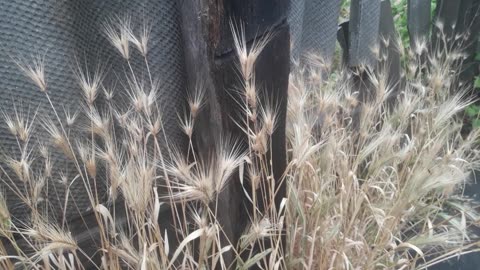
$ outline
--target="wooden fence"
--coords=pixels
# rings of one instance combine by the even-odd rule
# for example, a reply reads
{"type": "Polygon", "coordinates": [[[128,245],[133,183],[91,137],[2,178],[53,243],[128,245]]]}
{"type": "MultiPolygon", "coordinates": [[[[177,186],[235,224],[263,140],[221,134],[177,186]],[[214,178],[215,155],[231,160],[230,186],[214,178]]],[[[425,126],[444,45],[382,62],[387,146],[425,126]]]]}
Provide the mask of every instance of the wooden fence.
{"type": "MultiPolygon", "coordinates": [[[[224,134],[233,134],[247,139],[236,123],[242,119],[231,119],[236,102],[225,90],[234,88],[238,83],[235,54],[229,24],[232,19],[244,23],[246,40],[250,41],[273,29],[277,33],[259,58],[256,67],[257,79],[267,86],[265,95],[273,97],[279,102],[279,116],[277,128],[272,138],[273,164],[275,178],[279,180],[286,166],[285,123],[288,81],[291,62],[302,64],[302,55],[309,52],[320,53],[330,61],[334,56],[337,40],[343,51],[343,64],[353,68],[361,64],[376,65],[371,49],[382,36],[394,37],[396,32],[390,0],[351,0],[349,20],[338,23],[343,0],[179,0],[172,12],[171,22],[181,24],[181,33],[173,40],[183,43],[175,48],[182,47],[181,59],[175,63],[185,81],[186,88],[193,89],[200,79],[207,90],[206,97],[207,103],[197,124],[195,133],[201,153],[209,153],[213,144],[224,134]]],[[[455,36],[466,33],[465,51],[468,55],[462,75],[465,81],[471,81],[478,72],[478,64],[473,60],[478,42],[480,23],[479,16],[480,0],[437,0],[435,13],[431,16],[432,4],[430,0],[408,0],[408,30],[412,44],[421,39],[427,40],[434,46],[437,42],[434,22],[441,22],[443,30],[451,40],[448,46],[455,46],[455,36]]],[[[239,180],[231,183],[219,196],[219,218],[226,237],[231,243],[236,243],[245,227],[249,216],[245,209],[246,201],[243,197],[239,180]]],[[[72,220],[70,230],[88,256],[96,255],[95,238],[99,232],[83,224],[95,224],[95,215],[91,212],[72,220]]],[[[389,48],[390,77],[400,81],[400,57],[393,48],[389,48]]],[[[85,1],[85,13],[75,13],[78,18],[86,16],[85,22],[90,22],[92,13],[111,9],[98,7],[93,4],[104,5],[102,1],[85,1]]],[[[50,0],[41,5],[47,15],[62,3],[68,7],[76,2],[50,0]]],[[[127,9],[141,2],[152,2],[152,6],[172,5],[170,1],[126,1],[121,7],[127,9]]],[[[171,215],[167,208],[161,215],[159,222],[174,234],[170,219],[171,215]]],[[[50,50],[46,60],[59,58],[61,51],[50,50]]],[[[4,21],[5,27],[17,27],[16,22],[4,21]]],[[[225,254],[227,265],[233,260],[234,254],[225,254]]],[[[278,192],[277,204],[285,194],[284,188],[278,192]]],[[[57,43],[48,34],[43,42],[57,43]]],[[[31,46],[21,52],[30,55],[31,46]]],[[[126,223],[126,218],[118,218],[119,222],[126,223]]],[[[172,31],[165,31],[166,35],[173,36],[172,31]]],[[[169,21],[162,17],[159,24],[169,21]]],[[[47,23],[46,31],[53,32],[47,23]]],[[[46,17],[36,14],[35,19],[46,17]]],[[[11,46],[18,47],[19,41],[11,46]]],[[[92,260],[98,263],[98,256],[92,260]]],[[[119,206],[116,211],[122,212],[119,206]]],[[[174,246],[179,243],[170,243],[174,246]]]]}
{"type": "MultiPolygon", "coordinates": [[[[399,0],[351,0],[349,11],[349,20],[338,22],[342,4],[342,0],[291,0],[291,6],[289,16],[293,44],[291,58],[293,62],[300,63],[304,61],[303,56],[311,52],[320,54],[326,59],[331,61],[334,55],[337,39],[342,48],[344,64],[353,67],[363,64],[373,65],[376,61],[372,51],[373,47],[377,45],[381,36],[389,38],[398,36],[393,22],[392,3],[399,0]]],[[[418,42],[425,41],[433,47],[441,45],[437,38],[439,31],[443,31],[448,40],[447,45],[453,47],[459,45],[458,38],[462,37],[462,50],[469,56],[464,62],[461,78],[465,81],[472,82],[474,77],[479,74],[478,63],[475,59],[478,44],[480,25],[480,0],[408,0],[406,9],[408,34],[412,48],[418,42]]],[[[393,65],[390,71],[395,74],[399,72],[398,54],[394,48],[390,48],[389,60],[393,65]]]]}
{"type": "MultiPolygon", "coordinates": [[[[363,64],[375,68],[377,60],[371,49],[378,45],[381,38],[391,39],[399,37],[395,25],[391,2],[399,0],[351,0],[348,20],[339,20],[343,0],[292,0],[288,18],[290,26],[292,42],[291,61],[296,64],[303,65],[309,53],[320,54],[328,62],[332,62],[336,51],[336,43],[340,44],[343,64],[351,69],[363,64]]],[[[408,0],[406,8],[408,36],[411,48],[415,48],[417,44],[425,42],[430,49],[457,49],[463,51],[466,57],[463,62],[463,67],[460,74],[460,80],[473,89],[474,78],[480,74],[479,61],[474,58],[479,53],[480,15],[480,0],[408,0]],[[441,31],[445,36],[447,42],[442,42],[439,38],[441,31]]],[[[467,270],[480,269],[480,254],[472,253],[443,263],[432,268],[436,270],[458,269],[467,270]]],[[[389,43],[387,64],[390,83],[395,85],[401,81],[400,55],[397,47],[389,43]]],[[[480,198],[480,184],[476,183],[467,187],[464,193],[476,199],[480,198]]]]}

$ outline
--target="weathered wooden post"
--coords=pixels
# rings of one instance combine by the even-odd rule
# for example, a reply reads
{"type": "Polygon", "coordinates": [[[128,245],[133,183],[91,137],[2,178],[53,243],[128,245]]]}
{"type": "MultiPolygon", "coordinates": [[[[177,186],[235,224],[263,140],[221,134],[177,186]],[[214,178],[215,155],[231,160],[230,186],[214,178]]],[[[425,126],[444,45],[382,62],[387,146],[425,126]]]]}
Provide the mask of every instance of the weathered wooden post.
{"type": "MultiPolygon", "coordinates": [[[[290,59],[290,34],[287,20],[288,0],[227,0],[219,1],[201,0],[199,1],[183,1],[181,7],[183,34],[185,49],[185,59],[187,71],[187,84],[192,90],[200,79],[207,89],[207,106],[196,131],[200,153],[208,153],[219,136],[232,135],[239,138],[245,143],[247,139],[246,134],[235,124],[243,121],[238,118],[240,109],[231,90],[238,89],[241,83],[237,68],[238,62],[234,48],[230,22],[238,24],[244,24],[246,40],[250,43],[268,33],[274,33],[273,37],[261,54],[256,64],[256,80],[265,89],[261,96],[273,100],[279,107],[279,121],[275,132],[272,137],[273,165],[275,179],[279,180],[286,166],[285,125],[288,80],[290,59]]],[[[247,209],[251,209],[245,199],[239,178],[235,175],[228,186],[219,197],[218,218],[229,241],[235,245],[249,220],[247,209]]],[[[284,182],[277,193],[276,203],[278,204],[285,195],[285,187],[284,182]]],[[[233,261],[233,254],[228,254],[224,257],[227,263],[233,261]]]]}
{"type": "Polygon", "coordinates": [[[403,85],[401,71],[401,64],[400,53],[398,43],[402,41],[397,39],[397,33],[395,27],[391,4],[389,0],[382,0],[381,5],[380,17],[379,32],[380,41],[379,44],[380,59],[379,68],[384,75],[387,76],[387,86],[392,88],[393,92],[390,98],[394,100],[396,95],[401,89],[403,85]]]}
{"type": "Polygon", "coordinates": [[[327,63],[330,63],[334,55],[337,27],[338,29],[338,21],[341,4],[341,0],[291,0],[291,9],[289,13],[289,23],[291,28],[292,46],[292,52],[291,56],[292,62],[300,64],[305,61],[303,58],[309,53],[319,54],[327,63]]]}
{"type": "Polygon", "coordinates": [[[429,38],[430,31],[431,27],[431,0],[409,0],[407,8],[407,25],[409,33],[411,47],[415,49],[415,45],[419,42],[426,42],[429,38]]]}
{"type": "Polygon", "coordinates": [[[378,45],[378,40],[380,16],[380,1],[358,0],[353,0],[351,5],[349,29],[350,33],[348,65],[352,67],[363,65],[373,66],[377,60],[372,50],[378,45]]]}
{"type": "Polygon", "coordinates": [[[462,69],[460,75],[461,84],[467,84],[467,87],[473,88],[473,81],[475,74],[478,74],[478,63],[475,59],[480,30],[480,1],[474,0],[465,0],[453,1],[439,0],[436,7],[434,22],[435,27],[432,28],[432,45],[435,50],[459,50],[465,54],[465,59],[459,59],[462,63],[462,69]]]}

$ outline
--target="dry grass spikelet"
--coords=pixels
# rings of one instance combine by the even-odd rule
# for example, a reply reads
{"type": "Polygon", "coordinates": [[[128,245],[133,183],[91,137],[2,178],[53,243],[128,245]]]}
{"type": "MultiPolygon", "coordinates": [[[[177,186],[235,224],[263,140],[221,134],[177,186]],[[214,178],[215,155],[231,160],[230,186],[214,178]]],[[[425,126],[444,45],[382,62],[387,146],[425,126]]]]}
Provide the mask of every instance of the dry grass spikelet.
{"type": "Polygon", "coordinates": [[[2,112],[5,124],[7,125],[9,131],[12,135],[16,137],[24,143],[26,143],[30,137],[31,134],[34,128],[35,119],[37,115],[37,110],[35,113],[31,114],[29,109],[26,113],[21,109],[19,110],[15,104],[14,109],[14,117],[5,112],[2,112]]]}
{"type": "Polygon", "coordinates": [[[84,165],[86,171],[90,177],[95,178],[97,174],[97,170],[96,153],[91,149],[87,146],[81,143],[77,142],[77,151],[80,158],[84,165]]]}
{"type": "Polygon", "coordinates": [[[3,117],[3,119],[8,128],[9,132],[14,136],[17,136],[18,134],[17,128],[17,124],[15,123],[14,118],[13,118],[8,114],[6,112],[2,111],[3,117]]]}
{"type": "Polygon", "coordinates": [[[183,116],[178,115],[179,123],[180,127],[184,133],[190,139],[191,139],[193,135],[194,125],[194,121],[195,123],[193,116],[188,113],[185,112],[183,116]]]}
{"type": "Polygon", "coordinates": [[[3,235],[5,231],[10,229],[10,222],[11,218],[10,213],[8,209],[6,200],[3,192],[0,191],[0,235],[3,235]]]}
{"type": "Polygon", "coordinates": [[[117,17],[104,25],[104,33],[109,41],[122,56],[124,59],[129,60],[130,58],[129,42],[131,38],[131,23],[129,17],[121,18],[117,17]]]}
{"type": "Polygon", "coordinates": [[[71,128],[73,127],[79,115],[80,111],[78,111],[78,110],[72,113],[69,109],[65,109],[64,107],[64,113],[67,126],[71,128]]]}
{"type": "Polygon", "coordinates": [[[253,244],[257,241],[273,236],[277,233],[275,226],[268,218],[265,217],[258,220],[253,220],[251,224],[248,226],[242,236],[242,240],[241,246],[246,247],[253,244]]]}
{"type": "Polygon", "coordinates": [[[145,21],[142,25],[141,30],[138,35],[135,35],[133,31],[131,29],[128,33],[129,40],[137,49],[142,55],[142,56],[146,57],[148,52],[148,43],[150,36],[152,25],[151,25],[146,22],[145,21]]]}
{"type": "Polygon", "coordinates": [[[189,164],[185,158],[180,155],[174,155],[173,162],[167,165],[166,169],[173,178],[171,199],[178,202],[185,201],[200,201],[207,205],[215,199],[215,195],[220,193],[223,190],[231,176],[244,160],[245,155],[236,141],[232,139],[228,139],[218,143],[216,149],[217,153],[211,156],[209,160],[197,160],[194,164],[189,164]]]}
{"type": "Polygon", "coordinates": [[[39,246],[39,250],[36,255],[41,258],[45,258],[44,257],[59,251],[66,252],[72,252],[78,249],[77,243],[70,233],[63,230],[58,226],[49,222],[44,221],[38,218],[34,223],[33,227],[24,232],[26,236],[32,237],[30,238],[35,241],[35,244],[39,246]]]}
{"type": "Polygon", "coordinates": [[[39,57],[32,59],[32,64],[25,64],[24,61],[17,60],[15,61],[17,65],[32,82],[38,87],[41,92],[46,92],[47,90],[47,85],[45,77],[45,75],[44,58],[40,57],[39,57]]]}
{"type": "Polygon", "coordinates": [[[109,117],[108,112],[100,112],[95,108],[90,108],[86,113],[90,121],[90,125],[88,126],[88,130],[94,134],[97,135],[106,140],[108,139],[110,131],[110,126],[111,122],[109,117]]]}
{"type": "Polygon", "coordinates": [[[138,152],[139,157],[133,158],[127,161],[123,171],[124,176],[119,184],[124,198],[127,205],[133,209],[138,213],[144,213],[147,209],[152,198],[155,180],[155,167],[149,164],[145,157],[146,153],[138,152]]]}
{"type": "Polygon", "coordinates": [[[254,75],[254,66],[259,55],[264,48],[272,38],[271,32],[269,32],[264,36],[260,38],[255,40],[251,46],[247,46],[247,43],[243,24],[237,25],[232,21],[230,23],[230,27],[233,34],[234,44],[238,59],[239,59],[241,73],[245,82],[250,81],[254,75]]]}
{"type": "Polygon", "coordinates": [[[102,82],[103,78],[100,68],[97,68],[93,75],[93,76],[83,71],[77,63],[77,68],[75,74],[85,100],[87,104],[91,107],[97,98],[99,90],[102,86],[102,82]]]}
{"type": "Polygon", "coordinates": [[[149,119],[147,123],[147,129],[152,136],[155,137],[160,134],[162,127],[162,115],[161,117],[160,113],[156,113],[153,119],[149,119]]]}
{"type": "Polygon", "coordinates": [[[187,101],[189,105],[190,111],[190,113],[194,119],[197,117],[200,111],[203,106],[205,101],[204,99],[205,95],[205,91],[204,86],[200,83],[198,83],[193,92],[188,94],[187,101]]]}
{"type": "Polygon", "coordinates": [[[51,119],[47,118],[43,120],[43,127],[47,132],[50,136],[54,145],[65,154],[65,156],[69,158],[70,159],[74,159],[74,153],[73,153],[68,140],[56,125],[51,119]]]}
{"type": "Polygon", "coordinates": [[[26,156],[21,156],[23,157],[19,160],[14,159],[8,156],[5,162],[10,169],[15,173],[19,180],[20,180],[25,183],[29,182],[31,178],[31,166],[32,160],[28,158],[30,157],[28,155],[26,156]]]}
{"type": "Polygon", "coordinates": [[[260,109],[261,121],[266,133],[268,136],[272,136],[274,132],[277,125],[278,115],[278,107],[272,104],[274,102],[268,101],[260,107],[260,109]]]}

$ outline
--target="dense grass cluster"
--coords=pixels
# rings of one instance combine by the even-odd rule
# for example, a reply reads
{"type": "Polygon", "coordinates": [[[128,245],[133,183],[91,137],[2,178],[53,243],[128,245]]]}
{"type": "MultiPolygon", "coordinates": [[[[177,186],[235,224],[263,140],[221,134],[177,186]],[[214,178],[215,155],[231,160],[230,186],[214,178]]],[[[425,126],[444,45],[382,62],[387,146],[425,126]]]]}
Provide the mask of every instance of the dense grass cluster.
{"type": "MultiPolygon", "coordinates": [[[[295,168],[289,175],[289,203],[287,219],[296,222],[288,234],[290,247],[289,254],[302,262],[305,269],[422,269],[455,255],[466,247],[476,247],[475,237],[468,232],[469,226],[477,222],[479,217],[474,205],[461,195],[469,175],[478,165],[478,130],[462,137],[462,119],[458,116],[472,102],[466,89],[461,89],[457,77],[462,54],[452,51],[428,51],[426,44],[417,44],[417,51],[406,50],[403,82],[389,83],[388,67],[372,72],[368,70],[336,71],[326,79],[320,74],[332,74],[321,61],[314,65],[321,68],[301,70],[292,75],[289,96],[289,133],[290,165],[295,168]],[[367,90],[359,86],[366,82],[367,90]]],[[[405,52],[399,43],[399,52],[405,52]]],[[[396,42],[383,39],[383,43],[396,42]]],[[[379,62],[385,56],[379,55],[379,62]]]]}
{"type": "MultiPolygon", "coordinates": [[[[403,83],[391,85],[384,70],[330,70],[327,64],[312,56],[309,66],[296,67],[290,77],[287,126],[288,166],[281,179],[275,179],[270,155],[271,137],[277,126],[278,110],[275,104],[259,101],[260,92],[255,77],[255,62],[269,39],[258,40],[248,48],[241,28],[234,28],[242,97],[239,101],[245,121],[238,124],[248,138],[246,147],[242,148],[235,138],[225,138],[218,142],[212,155],[197,154],[192,140],[196,120],[206,103],[205,90],[200,86],[187,97],[188,113],[180,113],[179,124],[189,142],[187,154],[174,147],[162,147],[161,142],[166,140],[161,107],[156,101],[159,90],[152,73],[144,81],[130,65],[130,51],[133,47],[143,56],[148,70],[148,26],[136,34],[128,22],[110,24],[105,31],[112,44],[129,66],[124,79],[127,83],[115,90],[103,84],[103,74],[78,71],[78,79],[84,98],[82,112],[62,113],[51,100],[43,62],[38,59],[31,64],[19,63],[20,67],[45,96],[57,116],[53,119],[41,119],[18,111],[14,114],[3,113],[4,122],[18,142],[20,157],[5,154],[0,165],[2,186],[13,190],[31,212],[30,222],[18,225],[10,214],[5,199],[0,196],[0,231],[3,241],[0,245],[0,268],[11,269],[15,266],[36,269],[83,269],[88,260],[82,259],[84,252],[69,233],[69,225],[64,218],[52,219],[45,211],[43,196],[47,193],[48,181],[56,181],[51,172],[62,168],[51,167],[50,152],[59,150],[72,163],[76,174],[75,181],[83,181],[99,229],[98,252],[101,258],[98,269],[248,269],[255,265],[262,269],[422,269],[446,259],[477,248],[477,237],[467,229],[480,220],[475,205],[461,195],[470,173],[480,165],[477,146],[479,131],[463,136],[457,114],[472,102],[457,82],[458,60],[463,56],[453,51],[429,52],[426,46],[419,44],[415,51],[407,51],[403,83]],[[218,196],[235,175],[252,190],[241,190],[252,207],[249,225],[238,243],[226,243],[217,211],[218,196]],[[171,235],[157,222],[162,208],[170,208],[177,231],[171,235]],[[126,228],[118,228],[115,209],[107,206],[121,202],[128,218],[126,228]],[[34,129],[39,124],[48,132],[50,144],[37,144],[34,129]],[[112,98],[116,91],[126,91],[128,108],[116,106],[112,98]],[[280,182],[288,184],[287,195],[279,206],[274,203],[280,182]],[[96,188],[99,181],[108,188],[109,205],[100,200],[96,188]],[[87,119],[82,135],[69,131],[76,120],[82,117],[87,119]],[[96,102],[99,95],[103,95],[109,106],[104,110],[99,109],[96,102]],[[354,81],[368,82],[370,92],[362,93],[354,81]],[[43,163],[42,171],[31,170],[33,160],[43,163]],[[224,258],[225,253],[234,253],[234,264],[228,264],[224,258]],[[15,254],[5,254],[7,244],[14,247],[15,254]],[[170,246],[172,238],[178,239],[178,245],[170,246]],[[20,238],[27,249],[15,243],[20,238]]],[[[73,179],[61,178],[67,188],[73,179]]]]}

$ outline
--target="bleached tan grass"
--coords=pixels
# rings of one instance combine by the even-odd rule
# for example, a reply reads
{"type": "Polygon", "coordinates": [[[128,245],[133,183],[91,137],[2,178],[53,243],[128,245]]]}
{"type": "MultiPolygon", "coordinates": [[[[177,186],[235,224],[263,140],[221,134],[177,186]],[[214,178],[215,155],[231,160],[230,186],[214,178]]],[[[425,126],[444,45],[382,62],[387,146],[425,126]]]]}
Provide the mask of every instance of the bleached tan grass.
{"type": "Polygon", "coordinates": [[[430,56],[429,62],[422,62],[420,53],[414,54],[406,65],[416,67],[405,74],[405,85],[395,97],[395,103],[388,102],[392,85],[386,85],[385,77],[371,73],[368,77],[373,86],[375,94],[371,99],[359,100],[351,96],[356,94],[349,82],[348,76],[338,76],[325,81],[316,76],[320,71],[301,70],[292,76],[289,94],[288,128],[291,166],[295,168],[289,172],[289,203],[287,219],[291,225],[287,229],[291,267],[297,269],[423,269],[442,260],[465,251],[466,247],[477,249],[477,236],[469,234],[468,227],[478,223],[478,213],[475,204],[461,195],[470,173],[478,167],[478,129],[467,135],[461,132],[462,125],[459,113],[472,102],[465,89],[456,86],[460,60],[454,52],[444,51],[442,57],[430,56]]]}
{"type": "Polygon", "coordinates": [[[187,96],[188,110],[178,109],[179,124],[189,142],[186,154],[174,146],[161,147],[161,143],[168,140],[163,127],[161,106],[156,101],[161,86],[149,70],[148,53],[149,25],[133,28],[131,18],[114,20],[105,26],[105,34],[129,66],[123,85],[105,85],[97,68],[92,75],[78,67],[77,78],[84,97],[82,111],[73,112],[63,109],[66,121],[57,113],[59,109],[50,100],[43,61],[35,60],[32,65],[19,66],[45,96],[55,114],[55,119],[42,118],[38,128],[44,128],[50,136],[50,144],[37,142],[33,132],[36,120],[19,112],[14,115],[2,113],[8,130],[18,141],[21,157],[6,156],[0,170],[2,185],[14,192],[32,212],[28,224],[13,223],[4,198],[0,195],[0,234],[4,239],[0,245],[0,266],[7,270],[16,267],[55,269],[83,269],[82,251],[71,234],[65,218],[73,181],[82,181],[91,206],[99,232],[96,249],[101,258],[97,269],[248,269],[254,266],[265,269],[422,269],[458,254],[477,249],[477,238],[468,228],[480,220],[476,205],[461,196],[468,174],[480,166],[477,148],[479,131],[462,135],[459,114],[472,101],[457,84],[458,54],[452,51],[434,52],[426,61],[420,56],[427,52],[423,45],[406,55],[405,84],[396,93],[393,85],[388,85],[388,74],[381,70],[373,72],[364,67],[356,72],[366,72],[373,94],[365,98],[352,83],[352,76],[364,75],[347,70],[330,70],[320,56],[310,57],[309,65],[295,70],[290,78],[287,127],[288,165],[282,179],[275,179],[270,155],[271,138],[278,125],[279,107],[268,98],[260,102],[254,66],[270,35],[247,46],[242,26],[232,25],[241,78],[239,103],[244,121],[237,123],[248,140],[245,149],[233,138],[226,136],[214,146],[211,155],[196,152],[193,141],[196,122],[206,104],[206,93],[202,83],[187,96]],[[238,244],[227,241],[217,212],[218,196],[236,173],[241,182],[250,220],[238,244]],[[67,188],[63,204],[63,217],[55,219],[47,215],[48,201],[43,198],[54,180],[67,188]],[[76,175],[72,178],[51,162],[50,152],[62,152],[75,169],[76,175]],[[144,57],[148,78],[140,77],[130,64],[131,45],[144,57]],[[175,232],[169,232],[158,224],[161,208],[171,209],[175,232]],[[109,205],[123,203],[128,220],[126,226],[119,227],[117,213],[109,205]],[[117,109],[112,98],[120,91],[125,91],[129,107],[117,109]],[[287,194],[279,206],[274,203],[280,181],[287,184],[287,194]],[[78,117],[87,119],[78,136],[71,132],[78,117]],[[102,201],[96,188],[106,184],[108,201],[102,201]],[[102,93],[108,108],[97,108],[96,100],[102,93]],[[43,163],[42,171],[31,170],[32,161],[43,163]],[[4,244],[11,246],[17,252],[7,255],[4,244]],[[234,254],[233,265],[225,259],[226,253],[234,254]],[[60,170],[60,180],[52,176],[53,170],[60,170]],[[172,239],[179,241],[177,246],[170,245],[172,239]]]}

